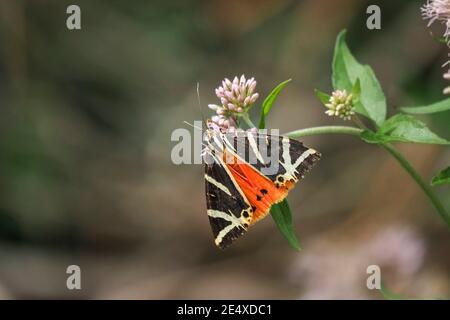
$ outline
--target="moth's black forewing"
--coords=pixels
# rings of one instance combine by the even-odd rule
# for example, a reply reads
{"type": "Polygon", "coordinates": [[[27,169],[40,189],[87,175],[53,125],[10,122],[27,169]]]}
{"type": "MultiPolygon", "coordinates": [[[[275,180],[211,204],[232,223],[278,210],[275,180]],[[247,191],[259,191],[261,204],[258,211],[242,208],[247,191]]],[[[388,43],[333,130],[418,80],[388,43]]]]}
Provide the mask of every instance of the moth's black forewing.
{"type": "MultiPolygon", "coordinates": [[[[310,171],[315,164],[321,157],[321,153],[317,152],[310,155],[303,160],[297,168],[298,174],[296,174],[298,179],[302,179],[305,174],[310,171]]],[[[291,156],[292,162],[294,162],[306,151],[311,149],[303,145],[303,143],[293,139],[289,139],[289,152],[291,156]]]]}
{"type": "MultiPolygon", "coordinates": [[[[241,219],[242,212],[248,210],[250,206],[236,188],[228,173],[221,163],[211,161],[210,164],[205,164],[205,185],[207,205],[208,212],[213,209],[224,215],[229,216],[232,220],[241,219]],[[217,186],[216,182],[222,184],[221,189],[217,186]],[[229,191],[225,193],[224,189],[229,191]],[[213,179],[206,179],[209,177],[213,179]]],[[[210,224],[218,246],[223,249],[230,245],[234,240],[246,232],[246,226],[243,224],[236,224],[230,230],[231,221],[217,216],[212,216],[208,213],[210,224]],[[219,238],[220,233],[228,227],[229,230],[219,238]]]]}
{"type": "MultiPolygon", "coordinates": [[[[235,153],[242,159],[253,166],[254,168],[275,183],[278,176],[286,173],[285,166],[279,165],[278,161],[284,161],[283,156],[284,149],[288,147],[289,161],[293,165],[303,154],[311,149],[303,145],[303,143],[296,140],[287,138],[282,136],[275,136],[267,134],[256,133],[252,134],[257,144],[256,150],[250,145],[247,132],[241,132],[237,134],[227,134],[226,138],[234,148],[235,153]],[[277,170],[267,170],[276,160],[277,170]],[[259,153],[260,157],[255,154],[255,151],[259,153]],[[262,157],[263,162],[259,161],[262,157]]],[[[321,157],[319,151],[309,155],[302,160],[296,168],[295,177],[302,180],[303,177],[321,157]]]]}

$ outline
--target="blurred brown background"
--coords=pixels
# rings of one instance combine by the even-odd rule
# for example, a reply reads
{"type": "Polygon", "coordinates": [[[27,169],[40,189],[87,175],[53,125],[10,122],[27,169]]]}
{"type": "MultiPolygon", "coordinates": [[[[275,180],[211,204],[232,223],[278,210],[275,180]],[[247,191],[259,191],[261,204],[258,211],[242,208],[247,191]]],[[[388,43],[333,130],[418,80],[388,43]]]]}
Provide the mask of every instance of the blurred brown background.
{"type": "MultiPolygon", "coordinates": [[[[383,284],[405,297],[429,298],[450,297],[450,232],[423,194],[406,173],[382,150],[350,136],[321,136],[305,138],[305,143],[323,152],[323,160],[289,196],[297,232],[304,249],[298,253],[290,248],[269,216],[226,251],[219,251],[214,245],[206,213],[202,165],[172,165],[171,161],[171,131],[210,113],[205,104],[217,102],[213,90],[223,78],[242,74],[257,77],[257,91],[263,96],[284,79],[293,79],[275,105],[267,124],[284,132],[305,127],[340,123],[326,116],[313,92],[315,87],[329,92],[332,53],[337,32],[347,27],[349,45],[359,60],[372,65],[386,93],[391,115],[398,105],[419,105],[443,99],[442,63],[447,60],[447,49],[432,37],[420,15],[421,1],[292,1],[288,0],[218,1],[31,1],[1,0],[0,11],[0,298],[136,298],[140,299],[181,298],[383,298],[379,293],[366,289],[367,265],[380,264],[383,284]],[[376,3],[382,8],[382,30],[366,30],[366,6],[376,3]],[[75,263],[82,269],[82,291],[66,290],[66,268],[75,263]],[[66,30],[67,5],[79,4],[82,14],[82,30],[66,30]],[[203,111],[198,107],[195,83],[199,82],[203,111]]],[[[398,146],[427,180],[450,163],[449,148],[406,144],[398,146]]],[[[441,135],[450,139],[450,112],[420,118],[441,135]]],[[[435,188],[445,205],[450,208],[449,186],[435,188]]]]}

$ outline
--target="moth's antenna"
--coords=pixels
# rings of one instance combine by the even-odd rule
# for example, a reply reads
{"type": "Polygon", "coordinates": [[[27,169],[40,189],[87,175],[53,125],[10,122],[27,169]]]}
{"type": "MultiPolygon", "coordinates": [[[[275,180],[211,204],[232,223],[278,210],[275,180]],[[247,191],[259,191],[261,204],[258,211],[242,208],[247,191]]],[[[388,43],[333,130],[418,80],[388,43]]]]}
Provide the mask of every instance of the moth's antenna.
{"type": "Polygon", "coordinates": [[[201,100],[199,90],[199,82],[197,82],[197,86],[196,87],[198,103],[200,110],[201,115],[203,123],[205,126],[205,128],[208,128],[207,123],[203,114],[203,111],[201,105],[201,100]]]}
{"type": "Polygon", "coordinates": [[[186,121],[183,121],[184,123],[194,128],[202,131],[203,129],[192,124],[186,121]]]}

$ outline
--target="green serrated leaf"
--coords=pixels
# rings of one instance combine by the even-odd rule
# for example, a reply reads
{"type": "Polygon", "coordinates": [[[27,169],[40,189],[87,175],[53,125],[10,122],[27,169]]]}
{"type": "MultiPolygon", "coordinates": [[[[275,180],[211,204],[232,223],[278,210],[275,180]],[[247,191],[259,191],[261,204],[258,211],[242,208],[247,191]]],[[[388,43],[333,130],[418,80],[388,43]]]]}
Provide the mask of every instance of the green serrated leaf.
{"type": "Polygon", "coordinates": [[[315,89],[315,93],[318,98],[321,102],[324,105],[329,103],[329,100],[331,96],[326,93],[321,91],[317,89],[315,89]]]}
{"type": "Polygon", "coordinates": [[[292,79],[288,79],[277,85],[265,99],[263,102],[261,109],[261,115],[259,125],[259,129],[261,129],[265,128],[265,120],[271,109],[273,104],[278,96],[282,90],[291,80],[292,79]]]}
{"type": "Polygon", "coordinates": [[[288,241],[291,247],[299,251],[301,250],[301,247],[295,233],[292,221],[292,216],[290,208],[288,203],[285,198],[283,201],[277,204],[272,205],[270,212],[273,219],[277,225],[277,226],[280,231],[288,241]]]}
{"type": "Polygon", "coordinates": [[[386,100],[381,87],[373,71],[369,66],[360,64],[354,57],[350,51],[345,41],[346,30],[343,30],[337,37],[334,54],[332,68],[332,82],[335,90],[344,89],[351,92],[359,78],[361,95],[359,102],[355,104],[355,111],[362,115],[367,117],[375,122],[379,126],[384,122],[386,115],[386,100]]]}
{"type": "Polygon", "coordinates": [[[403,114],[397,114],[384,122],[375,135],[378,140],[385,142],[392,142],[396,141],[403,142],[423,143],[436,144],[449,144],[450,142],[438,136],[429,129],[426,124],[417,119],[412,116],[403,114]]]}
{"type": "Polygon", "coordinates": [[[450,184],[450,166],[445,169],[441,171],[432,179],[431,184],[433,186],[441,185],[446,184],[450,184]]]}
{"type": "Polygon", "coordinates": [[[429,114],[446,111],[450,110],[450,98],[428,105],[424,106],[412,107],[404,107],[400,108],[403,112],[411,114],[429,114]]]}

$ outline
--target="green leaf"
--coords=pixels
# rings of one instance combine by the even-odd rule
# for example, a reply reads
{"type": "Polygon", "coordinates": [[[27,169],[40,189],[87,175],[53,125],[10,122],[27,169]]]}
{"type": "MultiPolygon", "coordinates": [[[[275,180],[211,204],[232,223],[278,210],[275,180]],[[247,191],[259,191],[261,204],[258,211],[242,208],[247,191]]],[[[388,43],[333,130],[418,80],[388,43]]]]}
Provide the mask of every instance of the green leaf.
{"type": "Polygon", "coordinates": [[[292,216],[290,208],[288,203],[285,198],[283,201],[277,204],[272,205],[270,212],[272,217],[280,231],[285,237],[288,241],[291,247],[299,251],[301,250],[301,247],[295,233],[292,221],[292,216]]]}
{"type": "Polygon", "coordinates": [[[342,30],[337,37],[334,54],[332,68],[332,79],[334,90],[344,89],[351,93],[358,79],[360,83],[360,91],[361,93],[359,102],[355,103],[355,111],[367,117],[375,122],[379,126],[384,122],[386,115],[386,100],[381,87],[373,71],[369,66],[360,64],[354,57],[350,51],[345,41],[346,30],[342,30]]]}
{"type": "Polygon", "coordinates": [[[411,114],[428,114],[446,111],[450,110],[450,98],[443,100],[426,106],[412,107],[404,107],[400,108],[403,112],[411,114]]]}
{"type": "Polygon", "coordinates": [[[432,144],[444,144],[442,145],[450,144],[450,142],[438,136],[428,129],[428,127],[422,122],[410,115],[398,114],[385,121],[376,133],[367,130],[361,133],[361,138],[368,143],[378,143],[401,142],[425,143],[432,144]]]}
{"type": "Polygon", "coordinates": [[[360,81],[358,77],[352,88],[352,90],[351,92],[353,96],[353,99],[354,103],[359,102],[361,91],[360,81]]]}
{"type": "Polygon", "coordinates": [[[424,123],[410,115],[398,114],[385,121],[376,134],[384,137],[385,141],[390,142],[395,141],[420,143],[439,144],[448,144],[450,142],[438,136],[428,129],[428,127],[424,123]]]}
{"type": "Polygon", "coordinates": [[[331,96],[326,93],[321,91],[317,89],[315,89],[315,93],[318,98],[321,102],[324,105],[329,103],[329,100],[331,96]]]}
{"type": "Polygon", "coordinates": [[[376,133],[373,132],[368,130],[364,130],[361,134],[360,136],[362,140],[368,143],[376,144],[385,142],[382,138],[378,137],[376,133]]]}
{"type": "Polygon", "coordinates": [[[433,186],[445,184],[450,184],[450,166],[445,169],[441,171],[432,179],[431,184],[433,186]]]}
{"type": "Polygon", "coordinates": [[[282,90],[291,80],[292,79],[288,79],[277,85],[265,99],[263,102],[261,109],[261,115],[259,125],[259,129],[261,129],[265,128],[265,120],[271,109],[273,104],[278,96],[282,90]]]}

